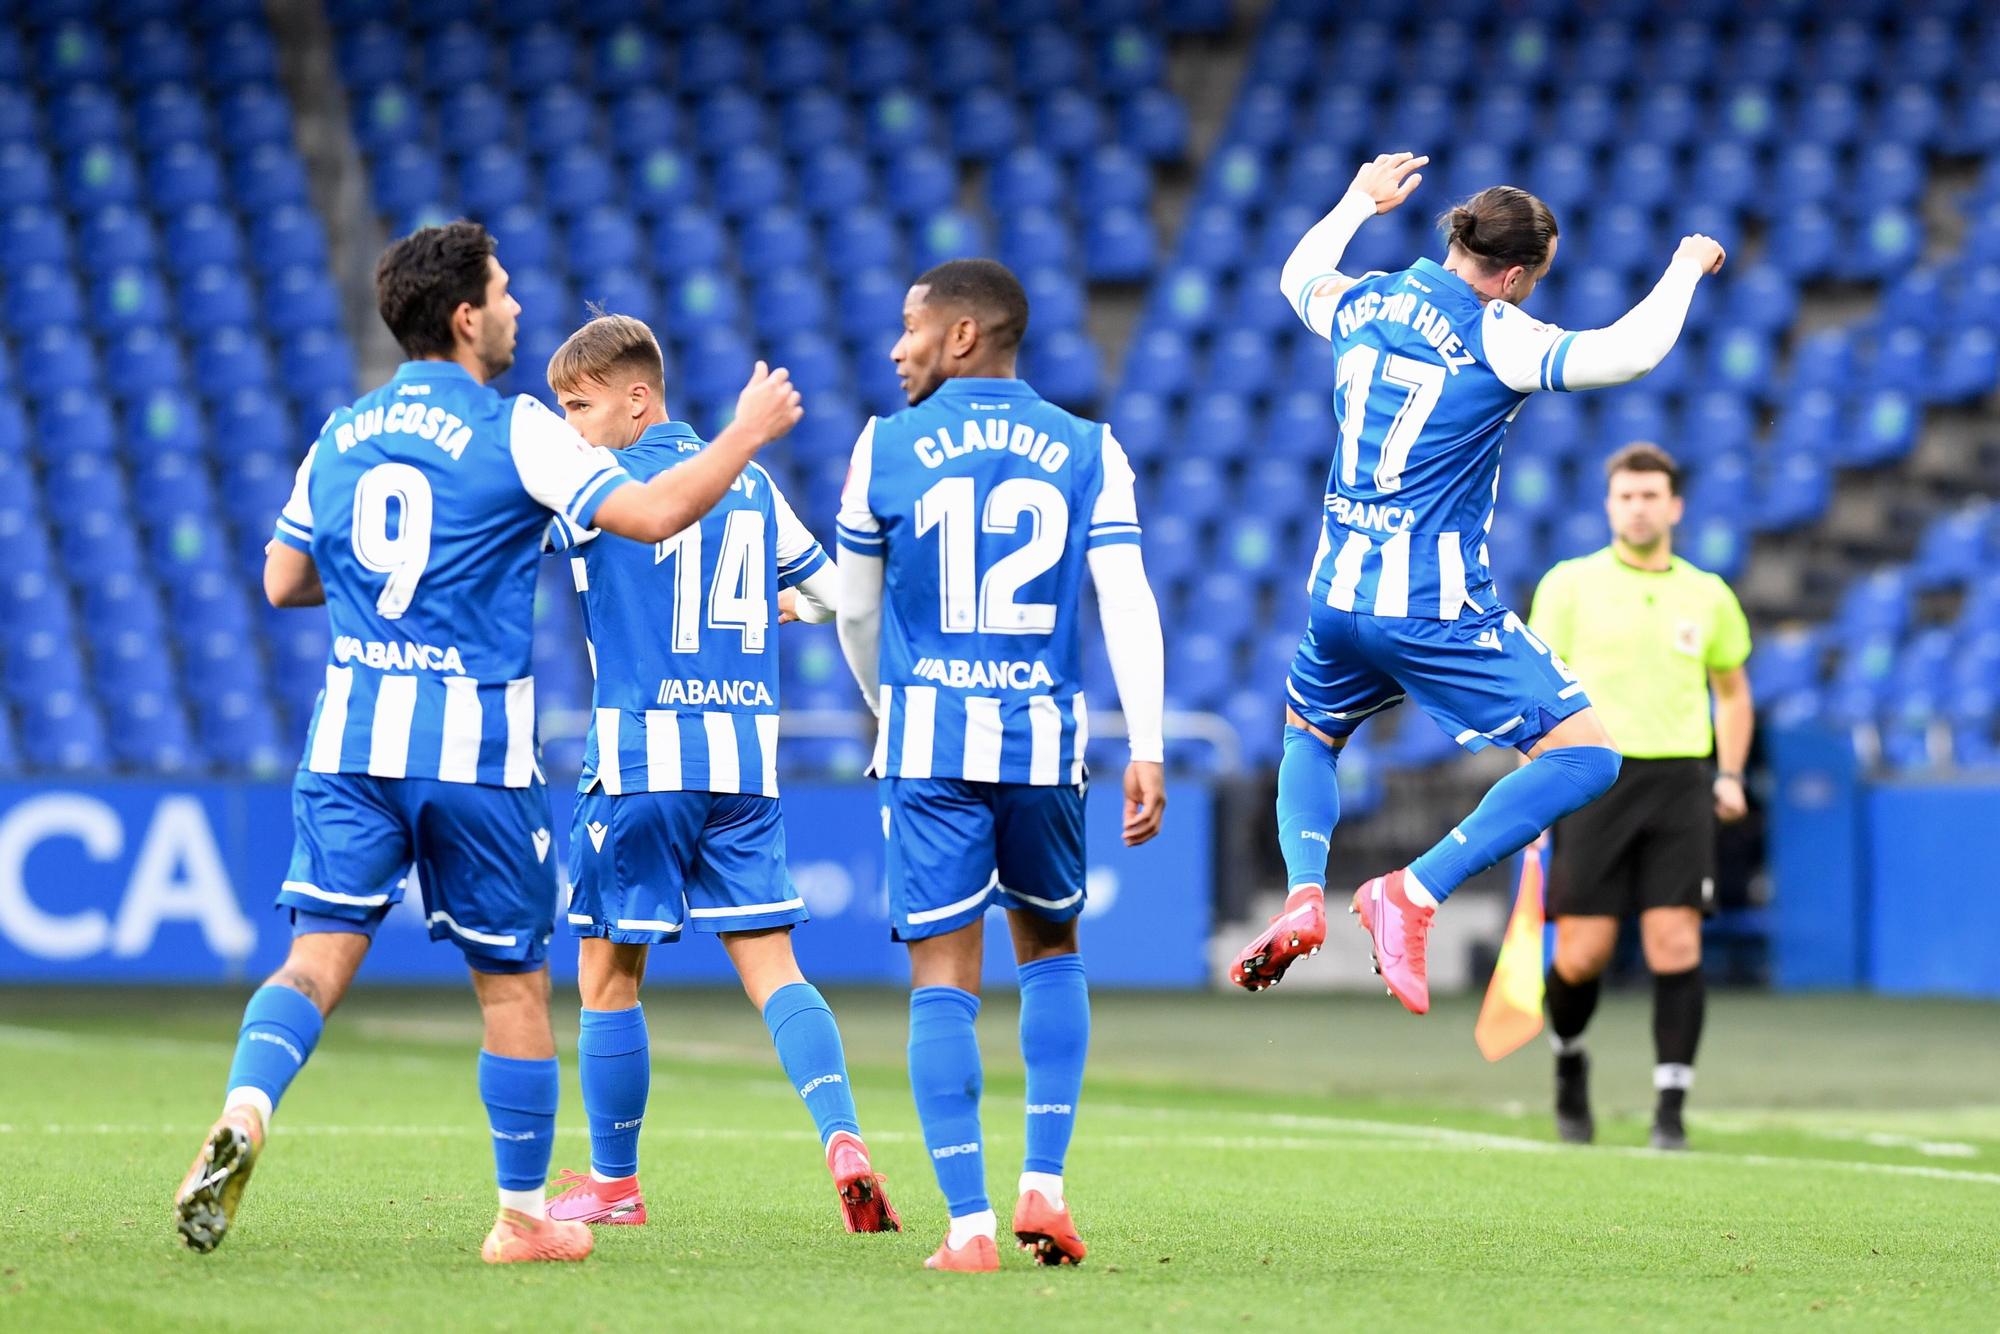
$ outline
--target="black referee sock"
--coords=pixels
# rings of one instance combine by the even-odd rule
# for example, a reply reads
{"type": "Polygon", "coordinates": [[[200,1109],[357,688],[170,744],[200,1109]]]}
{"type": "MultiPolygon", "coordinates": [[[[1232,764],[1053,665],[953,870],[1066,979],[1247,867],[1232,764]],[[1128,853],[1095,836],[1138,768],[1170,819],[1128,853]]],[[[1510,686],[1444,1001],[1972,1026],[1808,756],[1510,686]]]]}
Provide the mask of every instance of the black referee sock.
{"type": "Polygon", "coordinates": [[[1680,973],[1654,974],[1653,1026],[1656,1054],[1655,1084],[1662,1093],[1675,1092],[1683,1096],[1692,1083],[1693,1067],[1705,1016],[1705,986],[1699,965],[1680,973]]]}
{"type": "Polygon", "coordinates": [[[1573,983],[1563,978],[1555,967],[1551,966],[1545,974],[1546,1003],[1551,1031],[1558,1053],[1566,1051],[1581,1037],[1597,1005],[1600,992],[1600,979],[1593,978],[1581,983],[1573,983]]]}

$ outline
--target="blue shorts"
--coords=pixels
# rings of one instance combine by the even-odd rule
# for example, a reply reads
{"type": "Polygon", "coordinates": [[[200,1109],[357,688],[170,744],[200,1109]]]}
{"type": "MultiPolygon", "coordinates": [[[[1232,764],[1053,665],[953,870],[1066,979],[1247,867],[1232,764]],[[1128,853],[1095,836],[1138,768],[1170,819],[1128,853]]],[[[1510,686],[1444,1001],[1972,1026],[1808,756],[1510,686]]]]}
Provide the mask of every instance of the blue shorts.
{"type": "Polygon", "coordinates": [[[566,918],[575,934],[629,944],[655,944],[677,940],[686,925],[715,934],[793,926],[810,918],[787,870],[785,830],[780,799],[758,795],[699,792],[646,792],[612,796],[599,790],[578,795],[570,838],[571,897],[566,918]]]}
{"type": "Polygon", "coordinates": [[[346,930],[370,936],[405,893],[407,872],[415,866],[431,939],[450,939],[478,972],[531,972],[545,965],[559,888],[552,851],[549,810],[545,787],[508,788],[422,779],[390,779],[358,774],[324,774],[300,770],[293,783],[294,851],[277,904],[292,910],[294,934],[346,930]]]}
{"type": "Polygon", "coordinates": [[[887,874],[893,938],[908,941],[949,933],[977,921],[994,902],[1060,923],[1080,915],[1085,903],[1084,794],[1082,786],[1038,786],[943,779],[891,779],[879,783],[887,851],[887,874]]]}
{"type": "Polygon", "coordinates": [[[1316,604],[1288,674],[1286,692],[1292,709],[1323,732],[1338,738],[1352,733],[1361,721],[1410,697],[1455,740],[1471,752],[1496,744],[1526,750],[1563,720],[1590,706],[1582,685],[1564,662],[1512,612],[1500,606],[1464,614],[1455,621],[1378,617],[1316,604]]]}

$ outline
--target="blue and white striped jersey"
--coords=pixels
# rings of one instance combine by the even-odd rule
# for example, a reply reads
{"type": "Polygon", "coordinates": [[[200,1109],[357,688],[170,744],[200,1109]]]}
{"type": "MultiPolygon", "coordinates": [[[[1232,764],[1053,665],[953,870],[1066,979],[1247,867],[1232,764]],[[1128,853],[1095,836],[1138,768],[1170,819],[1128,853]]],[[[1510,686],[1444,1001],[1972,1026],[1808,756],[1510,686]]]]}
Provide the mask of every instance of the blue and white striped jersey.
{"type": "Polygon", "coordinates": [[[530,655],[534,590],[541,538],[551,512],[588,526],[604,498],[631,479],[611,452],[595,448],[528,395],[505,398],[451,362],[406,362],[386,385],[331,415],[304,461],[276,527],[275,539],[312,556],[325,590],[333,642],[324,687],[313,718],[302,767],[311,771],[526,787],[539,777],[530,655]]]}
{"type": "MultiPolygon", "coordinates": [[[[807,579],[829,559],[760,465],[752,462],[707,516],[668,540],[653,545],[583,530],[561,518],[550,525],[550,546],[567,551],[582,607],[594,673],[593,718],[578,786],[584,792],[600,784],[605,793],[684,791],[778,795],[779,663],[774,640],[778,590],[807,579]]],[[[669,469],[705,444],[689,425],[672,421],[650,427],[618,456],[632,476],[643,481],[669,469]]]]}
{"type": "Polygon", "coordinates": [[[1574,334],[1538,321],[1505,301],[1483,302],[1468,284],[1427,258],[1400,272],[1367,274],[1330,302],[1311,292],[1300,299],[1310,325],[1336,348],[1336,410],[1341,434],[1325,497],[1326,512],[1310,585],[1311,595],[1336,608],[1381,616],[1455,620],[1465,607],[1484,608],[1494,603],[1486,545],[1498,492],[1501,443],[1506,427],[1534,390],[1564,390],[1564,362],[1574,334]]]}
{"type": "Polygon", "coordinates": [[[838,520],[842,548],[885,561],[876,772],[884,776],[1053,785],[1081,783],[1089,720],[1080,682],[1080,591],[1088,547],[1140,541],[1131,467],[1109,429],[1049,404],[1020,379],[949,378],[923,404],[868,423],[857,442],[838,520]]]}

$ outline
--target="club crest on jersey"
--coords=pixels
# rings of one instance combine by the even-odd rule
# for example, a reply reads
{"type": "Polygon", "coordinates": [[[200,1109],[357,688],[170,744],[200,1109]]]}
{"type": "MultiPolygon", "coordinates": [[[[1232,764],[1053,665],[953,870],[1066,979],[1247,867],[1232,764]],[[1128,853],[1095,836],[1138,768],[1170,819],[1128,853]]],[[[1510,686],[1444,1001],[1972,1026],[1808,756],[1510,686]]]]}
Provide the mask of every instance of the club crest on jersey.
{"type": "Polygon", "coordinates": [[[941,659],[925,657],[918,659],[913,669],[914,676],[956,689],[1003,689],[1024,690],[1054,686],[1053,676],[1042,661],[941,659]]]}

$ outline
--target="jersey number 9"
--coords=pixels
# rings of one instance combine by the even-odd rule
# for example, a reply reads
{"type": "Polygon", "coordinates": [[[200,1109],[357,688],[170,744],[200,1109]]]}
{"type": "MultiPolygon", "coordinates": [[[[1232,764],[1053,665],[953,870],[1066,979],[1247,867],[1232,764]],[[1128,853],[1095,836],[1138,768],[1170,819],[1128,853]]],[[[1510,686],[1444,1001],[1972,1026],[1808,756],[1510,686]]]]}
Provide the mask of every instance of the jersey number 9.
{"type": "Polygon", "coordinates": [[[425,473],[407,463],[383,463],[367,469],[356,483],[352,512],[351,544],[355,557],[365,569],[389,576],[376,600],[377,613],[385,620],[399,620],[410,606],[426,568],[431,549],[434,494],[425,473]]]}

